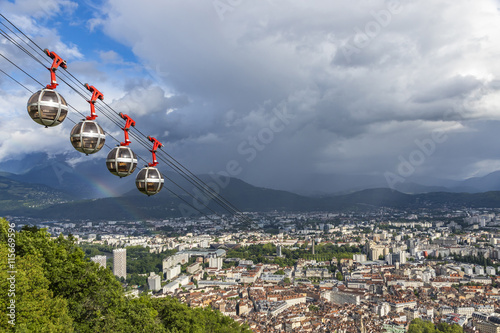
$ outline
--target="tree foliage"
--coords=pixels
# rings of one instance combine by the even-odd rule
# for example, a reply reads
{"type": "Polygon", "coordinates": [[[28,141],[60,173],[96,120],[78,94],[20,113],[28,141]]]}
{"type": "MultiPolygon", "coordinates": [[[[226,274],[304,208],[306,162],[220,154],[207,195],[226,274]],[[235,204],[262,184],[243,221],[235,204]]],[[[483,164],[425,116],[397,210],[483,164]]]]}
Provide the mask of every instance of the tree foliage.
{"type": "Polygon", "coordinates": [[[307,248],[307,244],[303,244],[299,249],[294,250],[284,247],[282,249],[282,253],[284,257],[276,257],[276,246],[270,243],[265,244],[253,244],[249,246],[228,250],[227,257],[234,258],[247,259],[251,260],[255,263],[262,263],[267,264],[272,263],[280,265],[281,267],[292,266],[301,258],[310,260],[325,261],[329,261],[333,258],[341,259],[342,258],[353,259],[353,254],[361,252],[361,247],[344,245],[340,246],[332,244],[320,244],[315,246],[315,253],[313,256],[311,249],[307,248]]]}
{"type": "MultiPolygon", "coordinates": [[[[68,302],[63,298],[59,296],[54,297],[54,293],[49,288],[49,282],[44,273],[41,262],[42,257],[35,255],[29,255],[17,258],[15,264],[16,274],[13,274],[15,279],[15,289],[13,297],[9,297],[10,280],[6,278],[11,278],[12,274],[8,274],[8,270],[0,269],[0,289],[3,291],[0,297],[1,314],[0,325],[1,330],[6,332],[23,331],[27,332],[36,331],[38,327],[45,327],[47,332],[73,332],[72,318],[69,315],[68,302]],[[15,301],[15,318],[9,318],[3,312],[10,303],[11,299],[15,301]],[[16,330],[7,321],[10,319],[14,319],[16,330]]],[[[7,258],[8,252],[7,243],[3,242],[0,245],[0,258],[7,258]]]]}
{"type": "Polygon", "coordinates": [[[482,256],[468,255],[464,255],[452,254],[453,260],[466,263],[470,263],[474,264],[488,266],[497,267],[500,266],[491,259],[492,258],[487,258],[482,256]]]}
{"type": "MultiPolygon", "coordinates": [[[[146,297],[131,299],[126,298],[121,285],[110,271],[87,259],[84,252],[76,246],[73,238],[60,236],[53,240],[44,229],[26,228],[20,232],[10,233],[7,220],[0,219],[0,256],[6,259],[9,250],[8,237],[15,238],[16,289],[15,294],[16,310],[15,327],[8,323],[8,317],[2,312],[0,319],[0,331],[5,332],[131,332],[204,332],[203,329],[215,327],[211,332],[247,332],[230,318],[210,310],[192,309],[170,298],[165,298],[160,301],[146,297]],[[197,318],[203,318],[202,324],[186,325],[186,323],[197,318]],[[200,325],[202,330],[194,329],[200,325]]],[[[8,291],[8,271],[1,269],[0,274],[0,290],[8,291]]],[[[5,310],[11,298],[6,291],[0,294],[0,307],[5,310]]]]}
{"type": "Polygon", "coordinates": [[[246,325],[242,326],[237,323],[230,318],[222,315],[219,311],[214,311],[209,308],[196,308],[192,309],[173,298],[157,298],[152,300],[154,308],[158,311],[160,320],[164,326],[168,328],[167,332],[213,333],[217,332],[224,333],[247,333],[251,332],[246,325]]]}
{"type": "Polygon", "coordinates": [[[127,272],[131,273],[142,274],[149,274],[150,272],[161,273],[162,271],[162,262],[164,258],[177,252],[176,250],[172,250],[163,252],[158,254],[156,253],[150,253],[148,248],[145,248],[141,246],[135,246],[131,247],[127,247],[127,257],[132,260],[127,260],[127,272]]]}
{"type": "Polygon", "coordinates": [[[442,333],[440,332],[449,333],[463,333],[463,328],[456,324],[450,325],[444,322],[440,323],[436,326],[430,321],[424,321],[419,318],[413,320],[410,324],[408,329],[408,333],[442,333]]]}

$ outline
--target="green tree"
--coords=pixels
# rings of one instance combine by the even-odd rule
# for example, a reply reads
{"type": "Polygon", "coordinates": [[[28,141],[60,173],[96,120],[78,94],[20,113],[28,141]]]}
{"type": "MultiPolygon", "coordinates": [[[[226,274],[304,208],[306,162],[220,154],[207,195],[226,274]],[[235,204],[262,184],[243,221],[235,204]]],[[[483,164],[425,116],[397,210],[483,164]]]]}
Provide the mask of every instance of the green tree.
{"type": "MultiPolygon", "coordinates": [[[[23,257],[16,257],[15,266],[16,274],[9,274],[7,270],[0,270],[0,289],[5,292],[0,293],[0,305],[2,309],[6,309],[11,304],[10,300],[15,300],[15,318],[9,318],[3,310],[0,319],[0,331],[5,332],[34,332],[42,329],[48,332],[73,332],[73,322],[69,315],[68,304],[66,300],[59,296],[55,297],[53,292],[49,290],[49,281],[45,276],[41,262],[42,258],[36,254],[23,257]],[[15,289],[13,297],[9,297],[10,280],[6,279],[11,277],[14,276],[15,282],[15,289]],[[8,323],[8,319],[14,319],[15,327],[8,323]]],[[[0,245],[0,258],[7,258],[9,252],[8,247],[4,241],[0,245]]]]}
{"type": "Polygon", "coordinates": [[[186,305],[181,303],[175,299],[169,298],[156,298],[152,300],[154,308],[158,311],[160,319],[164,326],[169,328],[171,332],[191,332],[208,333],[212,332],[229,333],[250,333],[249,327],[245,325],[241,326],[229,317],[224,316],[218,311],[213,311],[208,308],[199,308],[191,309],[186,305]]]}
{"type": "Polygon", "coordinates": [[[137,274],[132,274],[127,278],[127,282],[131,285],[146,286],[147,284],[147,277],[145,276],[140,276],[137,274]]]}
{"type": "MultiPolygon", "coordinates": [[[[7,258],[10,250],[8,238],[15,239],[16,267],[16,324],[15,329],[9,324],[7,315],[0,316],[0,332],[79,332],[83,333],[100,332],[140,333],[193,332],[249,332],[248,327],[240,325],[230,318],[210,309],[192,309],[172,298],[152,299],[148,296],[132,299],[126,298],[119,282],[111,272],[86,258],[84,252],[76,246],[74,238],[70,236],[66,238],[61,235],[53,240],[45,230],[34,227],[25,228],[20,232],[12,232],[4,219],[0,219],[0,256],[7,258]]],[[[0,270],[0,290],[9,290],[8,270],[0,270]]],[[[10,301],[8,293],[0,293],[0,306],[5,310],[10,301]]]]}
{"type": "Polygon", "coordinates": [[[450,325],[446,323],[439,323],[436,327],[432,322],[428,321],[424,321],[419,318],[412,320],[409,326],[408,331],[410,333],[437,333],[441,332],[446,333],[463,333],[463,328],[456,324],[450,325]]]}
{"type": "Polygon", "coordinates": [[[432,333],[436,332],[434,326],[431,322],[425,321],[419,318],[413,320],[410,324],[408,329],[408,333],[432,333]]]}
{"type": "Polygon", "coordinates": [[[437,331],[447,333],[463,333],[463,328],[460,326],[456,324],[449,325],[449,324],[442,322],[437,325],[437,331]]]}
{"type": "Polygon", "coordinates": [[[315,312],[319,311],[319,307],[311,304],[309,307],[309,309],[311,312],[315,312]]]}
{"type": "Polygon", "coordinates": [[[20,256],[38,255],[46,277],[50,280],[49,288],[54,294],[67,300],[69,313],[72,318],[74,329],[81,332],[108,331],[118,331],[131,332],[140,327],[149,327],[154,324],[154,313],[148,312],[150,316],[140,316],[140,325],[132,322],[136,317],[127,314],[134,303],[126,300],[121,286],[110,270],[101,267],[85,258],[83,251],[75,245],[74,238],[70,237],[66,238],[61,235],[53,241],[46,231],[38,229],[39,230],[23,230],[17,234],[16,249],[20,256]]]}
{"type": "Polygon", "coordinates": [[[263,250],[267,253],[265,254],[270,255],[272,254],[276,251],[276,247],[272,244],[271,243],[267,243],[263,245],[263,250]]]}

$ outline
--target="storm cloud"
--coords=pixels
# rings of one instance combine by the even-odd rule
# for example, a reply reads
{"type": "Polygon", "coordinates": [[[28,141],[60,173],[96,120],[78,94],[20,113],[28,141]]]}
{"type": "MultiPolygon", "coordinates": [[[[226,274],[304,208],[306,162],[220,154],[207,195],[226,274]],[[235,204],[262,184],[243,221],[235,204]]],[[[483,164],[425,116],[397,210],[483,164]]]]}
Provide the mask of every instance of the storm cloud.
{"type": "MultiPolygon", "coordinates": [[[[494,171],[500,164],[496,142],[500,117],[499,77],[500,31],[499,1],[444,1],[382,0],[353,2],[318,0],[305,2],[300,0],[239,1],[217,0],[202,1],[190,0],[149,1],[145,3],[128,0],[109,0],[100,5],[101,10],[88,19],[87,27],[124,45],[133,52],[143,72],[125,71],[119,73],[99,68],[106,78],[112,106],[137,117],[138,128],[161,139],[170,153],[198,173],[225,171],[229,161],[236,161],[241,168],[237,176],[253,184],[270,187],[296,190],[306,186],[307,180],[319,175],[374,176],[384,180],[387,172],[397,173],[401,158],[408,159],[420,142],[427,140],[437,131],[445,136],[415,169],[408,179],[444,178],[461,179],[494,171]]],[[[117,62],[121,58],[103,47],[101,61],[117,62]]],[[[76,16],[79,11],[65,3],[76,16]]]]}

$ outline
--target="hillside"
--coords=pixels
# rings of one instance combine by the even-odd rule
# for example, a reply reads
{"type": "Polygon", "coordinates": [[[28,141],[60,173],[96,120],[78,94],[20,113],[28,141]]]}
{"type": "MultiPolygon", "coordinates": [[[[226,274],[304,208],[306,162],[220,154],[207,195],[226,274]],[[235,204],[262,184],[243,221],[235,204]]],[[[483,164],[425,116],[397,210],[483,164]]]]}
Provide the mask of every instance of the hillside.
{"type": "Polygon", "coordinates": [[[66,192],[52,188],[46,185],[21,182],[0,176],[0,211],[6,215],[11,212],[27,210],[32,210],[34,211],[51,206],[55,204],[64,203],[72,200],[73,196],[66,192]]]}
{"type": "MultiPolygon", "coordinates": [[[[62,203],[50,205],[50,200],[64,201],[64,194],[41,185],[22,184],[3,179],[3,186],[11,186],[9,192],[5,192],[0,199],[0,215],[10,215],[34,217],[55,220],[59,219],[82,220],[124,220],[159,219],[171,217],[188,217],[200,214],[186,203],[201,208],[203,203],[208,203],[209,209],[201,209],[205,214],[210,214],[214,211],[223,214],[229,213],[213,200],[209,200],[198,191],[189,191],[195,195],[196,201],[177,188],[170,180],[166,180],[164,189],[157,195],[148,197],[133,189],[123,196],[62,203]],[[42,202],[46,205],[36,209],[28,207],[29,203],[46,195],[51,195],[42,202]],[[181,199],[174,196],[169,190],[174,191],[181,195],[181,199]],[[41,193],[40,197],[35,193],[41,193]]],[[[494,208],[500,207],[500,192],[470,193],[459,193],[437,192],[411,195],[388,189],[369,189],[342,195],[322,197],[307,197],[284,191],[256,187],[232,177],[228,184],[220,190],[220,194],[241,211],[288,211],[292,212],[305,211],[335,211],[368,210],[383,207],[402,209],[429,208],[462,208],[466,207],[475,208],[485,207],[494,208]]],[[[194,188],[178,179],[177,183],[188,189],[194,188]]],[[[205,182],[209,182],[209,176],[200,176],[205,182]]]]}
{"type": "Polygon", "coordinates": [[[113,275],[110,269],[105,269],[85,258],[83,251],[75,245],[74,239],[61,236],[56,239],[51,239],[49,233],[36,228],[26,228],[19,232],[14,233],[6,220],[0,218],[0,256],[7,258],[9,251],[7,237],[15,238],[16,244],[15,273],[8,273],[5,269],[0,270],[0,289],[9,290],[9,278],[14,274],[15,280],[15,297],[10,297],[6,291],[0,295],[0,302],[5,310],[14,299],[15,310],[13,318],[6,315],[6,310],[0,318],[0,332],[59,332],[64,333],[117,332],[128,333],[207,332],[248,333],[249,329],[240,325],[230,318],[208,308],[191,308],[170,297],[152,299],[148,296],[132,299],[125,297],[121,284],[113,275]],[[14,327],[7,320],[14,320],[14,327]]]}

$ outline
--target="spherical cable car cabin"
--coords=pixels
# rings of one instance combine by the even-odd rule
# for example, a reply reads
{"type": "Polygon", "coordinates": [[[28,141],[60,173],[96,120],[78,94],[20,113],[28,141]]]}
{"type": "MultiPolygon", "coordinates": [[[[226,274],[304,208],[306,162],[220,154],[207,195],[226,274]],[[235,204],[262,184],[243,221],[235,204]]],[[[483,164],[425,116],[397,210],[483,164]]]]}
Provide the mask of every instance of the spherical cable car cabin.
{"type": "Polygon", "coordinates": [[[27,105],[27,110],[31,118],[36,122],[46,127],[56,126],[62,123],[66,117],[68,112],[68,105],[64,98],[55,90],[58,85],[55,73],[59,66],[66,69],[67,68],[66,61],[61,58],[54,52],[45,49],[44,51],[53,61],[52,65],[47,69],[50,71],[51,81],[45,88],[33,94],[29,99],[27,105]]]}
{"type": "Polygon", "coordinates": [[[27,110],[31,118],[36,122],[47,127],[56,126],[62,123],[66,117],[68,112],[68,106],[65,100],[57,91],[50,89],[42,89],[31,96],[27,105],[27,110]]]}
{"type": "Polygon", "coordinates": [[[71,143],[76,150],[87,155],[96,153],[105,145],[105,134],[103,129],[98,123],[94,121],[97,116],[95,112],[95,102],[99,99],[103,100],[103,94],[94,87],[87,84],[83,84],[87,89],[92,92],[91,100],[88,101],[90,105],[91,115],[87,117],[81,122],[75,125],[72,130],[70,136],[71,143]]]}
{"type": "Polygon", "coordinates": [[[148,166],[140,170],[136,178],[136,186],[139,191],[149,196],[156,194],[160,192],[164,184],[164,180],[159,170],[153,167],[148,166]]]}
{"type": "Polygon", "coordinates": [[[128,132],[131,126],[135,126],[135,121],[127,115],[120,113],[120,117],[126,121],[125,125],[122,129],[125,135],[125,141],[119,144],[121,145],[111,150],[107,157],[106,164],[109,171],[113,174],[120,177],[120,178],[125,177],[131,174],[135,171],[137,164],[137,157],[135,153],[128,146],[131,142],[129,138],[128,132]]]}
{"type": "Polygon", "coordinates": [[[140,170],[136,178],[136,186],[139,191],[149,196],[159,193],[163,187],[164,181],[160,171],[154,167],[159,164],[156,159],[156,152],[159,147],[162,147],[162,145],[158,140],[153,137],[148,137],[149,141],[153,142],[153,149],[149,151],[151,151],[152,155],[153,163],[149,163],[146,167],[140,170]]]}
{"type": "Polygon", "coordinates": [[[100,125],[96,122],[92,120],[83,120],[83,121],[75,125],[72,130],[70,135],[70,139],[71,143],[76,150],[83,153],[87,155],[96,153],[104,146],[105,142],[105,135],[104,131],[100,125]]]}
{"type": "Polygon", "coordinates": [[[119,146],[112,149],[107,156],[106,165],[109,171],[113,174],[120,177],[125,177],[133,173],[137,166],[137,157],[135,153],[129,147],[123,146],[119,146]]]}

